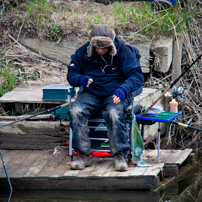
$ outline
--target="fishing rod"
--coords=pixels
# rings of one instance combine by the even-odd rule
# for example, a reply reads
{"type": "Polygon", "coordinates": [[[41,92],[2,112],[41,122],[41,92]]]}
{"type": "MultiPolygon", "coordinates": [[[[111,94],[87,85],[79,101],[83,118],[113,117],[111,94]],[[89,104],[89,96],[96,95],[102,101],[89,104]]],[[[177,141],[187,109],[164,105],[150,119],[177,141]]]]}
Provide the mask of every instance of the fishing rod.
{"type": "Polygon", "coordinates": [[[157,102],[161,99],[168,90],[170,90],[170,88],[172,88],[180,79],[196,62],[202,57],[202,53],[200,56],[199,55],[195,61],[193,61],[193,63],[189,66],[185,69],[185,70],[179,77],[175,79],[173,83],[160,95],[148,108],[143,112],[143,114],[147,113],[157,102]]]}
{"type": "Polygon", "coordinates": [[[189,125],[187,124],[180,123],[175,121],[170,121],[171,123],[181,126],[188,128],[194,129],[195,130],[202,131],[202,129],[197,128],[189,125]]]}
{"type": "Polygon", "coordinates": [[[5,127],[12,124],[19,122],[24,120],[29,119],[36,116],[49,112],[54,111],[58,109],[63,107],[68,106],[74,102],[75,101],[72,101],[67,103],[54,107],[49,109],[33,115],[23,118],[7,124],[0,126],[0,128],[5,127]]]}
{"type": "Polygon", "coordinates": [[[10,179],[8,175],[5,163],[3,159],[3,156],[1,151],[0,149],[0,154],[2,162],[6,176],[8,181],[11,192],[13,191],[12,185],[11,184],[10,179]]]}

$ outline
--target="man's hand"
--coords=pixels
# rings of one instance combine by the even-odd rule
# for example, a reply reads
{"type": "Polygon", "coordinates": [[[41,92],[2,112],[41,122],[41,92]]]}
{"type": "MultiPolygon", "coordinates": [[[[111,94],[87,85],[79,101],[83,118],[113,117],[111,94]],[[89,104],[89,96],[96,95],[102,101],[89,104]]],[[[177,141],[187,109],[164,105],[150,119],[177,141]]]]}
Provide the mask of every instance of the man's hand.
{"type": "Polygon", "coordinates": [[[125,99],[126,92],[125,91],[123,88],[119,88],[114,91],[114,95],[112,96],[113,100],[114,103],[117,104],[125,99]]]}
{"type": "Polygon", "coordinates": [[[78,81],[78,85],[79,84],[82,86],[89,87],[89,86],[93,81],[94,80],[87,75],[83,75],[79,77],[77,83],[78,81]]]}

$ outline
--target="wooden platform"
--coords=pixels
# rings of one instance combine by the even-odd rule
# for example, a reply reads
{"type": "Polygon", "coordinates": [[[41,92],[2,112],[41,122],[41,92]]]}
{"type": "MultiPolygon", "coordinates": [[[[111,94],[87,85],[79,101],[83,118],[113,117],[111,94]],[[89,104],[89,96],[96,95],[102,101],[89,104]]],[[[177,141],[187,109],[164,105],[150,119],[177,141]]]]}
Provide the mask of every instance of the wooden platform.
{"type": "MultiPolygon", "coordinates": [[[[176,176],[180,167],[188,158],[191,154],[192,149],[174,151],[168,150],[160,150],[160,162],[157,162],[157,150],[145,151],[146,162],[152,164],[152,167],[140,168],[132,165],[127,172],[118,172],[114,171],[113,162],[113,158],[93,158],[93,165],[80,171],[71,171],[69,163],[70,157],[66,155],[68,150],[66,142],[68,141],[68,121],[61,127],[66,127],[61,130],[59,122],[51,122],[40,116],[38,120],[28,120],[4,127],[0,129],[0,139],[2,152],[6,166],[13,188],[40,189],[98,189],[147,190],[153,190],[159,187],[161,180],[166,176],[176,176]],[[52,149],[57,147],[61,149],[58,153],[52,149]]],[[[25,104],[55,104],[59,105],[65,102],[42,101],[42,88],[45,86],[29,86],[29,88],[16,88],[10,92],[6,93],[4,96],[0,98],[0,102],[5,104],[14,103],[16,107],[16,110],[25,104]]],[[[142,106],[150,105],[155,99],[161,95],[161,91],[154,89],[144,88],[142,93],[134,98],[134,103],[144,105],[142,106]]],[[[158,125],[145,126],[145,137],[149,140],[156,138],[158,125]]],[[[4,187],[8,188],[8,182],[4,170],[0,168],[0,188],[4,187]]],[[[2,116],[0,119],[0,125],[6,124],[22,117],[9,117],[2,116]]],[[[0,167],[3,167],[1,160],[0,167]]],[[[163,127],[161,131],[163,132],[163,127]]]]}
{"type": "MultiPolygon", "coordinates": [[[[43,91],[42,88],[48,85],[41,85],[39,86],[30,86],[26,88],[19,88],[21,87],[15,88],[11,91],[6,93],[1,97],[0,98],[0,103],[36,103],[55,104],[61,104],[65,102],[63,101],[52,101],[42,100],[43,95],[43,91]]],[[[161,95],[162,92],[161,91],[157,89],[147,88],[143,88],[143,92],[139,95],[135,97],[134,96],[134,100],[135,104],[140,104],[144,106],[146,105],[150,105],[152,101],[154,101],[156,97],[161,95]]]]}
{"type": "MultiPolygon", "coordinates": [[[[2,150],[3,157],[13,188],[40,189],[112,189],[152,190],[158,188],[161,179],[166,176],[165,169],[167,165],[172,165],[178,167],[183,164],[191,153],[192,149],[188,149],[184,150],[160,150],[160,163],[157,162],[157,150],[146,150],[144,157],[147,158],[146,162],[151,164],[154,166],[142,168],[132,165],[127,172],[120,172],[114,171],[113,162],[113,158],[93,158],[93,164],[91,167],[87,167],[83,170],[70,170],[70,166],[68,163],[70,159],[65,150],[55,151],[48,150],[44,151],[40,150],[2,150]]],[[[0,188],[8,187],[8,184],[2,163],[0,160],[0,188]]]]}

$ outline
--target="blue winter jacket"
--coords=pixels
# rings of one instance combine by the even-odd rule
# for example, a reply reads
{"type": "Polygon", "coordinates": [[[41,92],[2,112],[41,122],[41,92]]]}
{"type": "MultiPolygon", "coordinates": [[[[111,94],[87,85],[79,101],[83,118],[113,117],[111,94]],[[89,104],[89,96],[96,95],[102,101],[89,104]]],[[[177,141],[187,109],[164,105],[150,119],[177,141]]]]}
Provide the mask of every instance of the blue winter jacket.
{"type": "Polygon", "coordinates": [[[117,50],[117,54],[113,58],[108,53],[103,56],[104,60],[94,50],[93,56],[88,58],[87,53],[87,48],[90,42],[88,42],[76,50],[75,54],[72,55],[70,64],[68,66],[68,70],[67,79],[70,85],[75,86],[73,87],[78,87],[79,85],[77,81],[80,75],[87,75],[93,79],[93,83],[91,83],[89,87],[84,87],[84,90],[92,93],[96,96],[101,97],[105,97],[113,95],[114,90],[120,87],[124,89],[127,95],[128,95],[135,91],[141,87],[144,81],[144,77],[141,68],[139,60],[140,56],[137,50],[135,53],[132,48],[126,45],[120,40],[116,36],[115,41],[115,45],[117,50]],[[103,74],[103,69],[105,66],[104,72],[103,74]]]}

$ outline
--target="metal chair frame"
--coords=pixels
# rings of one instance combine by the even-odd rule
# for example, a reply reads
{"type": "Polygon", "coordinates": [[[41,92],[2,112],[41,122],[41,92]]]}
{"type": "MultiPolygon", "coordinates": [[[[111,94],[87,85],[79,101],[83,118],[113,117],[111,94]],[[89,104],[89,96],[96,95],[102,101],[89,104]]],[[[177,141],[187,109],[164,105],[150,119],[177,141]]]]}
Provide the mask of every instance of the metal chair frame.
{"type": "MultiPolygon", "coordinates": [[[[94,151],[100,152],[99,151],[109,152],[110,154],[110,150],[108,149],[93,148],[93,143],[94,141],[103,142],[108,142],[109,140],[107,136],[107,132],[108,130],[105,124],[105,120],[102,117],[101,112],[98,116],[90,118],[88,121],[88,126],[90,130],[89,139],[90,137],[91,143],[91,149],[92,153],[94,151]],[[95,134],[92,132],[97,132],[101,134],[101,135],[93,137],[90,135],[95,134]]],[[[132,103],[128,108],[126,114],[127,116],[125,121],[125,125],[126,131],[128,135],[128,140],[131,146],[127,156],[128,156],[129,162],[132,157],[133,145],[133,119],[132,121],[133,114],[140,113],[140,110],[143,109],[139,107],[141,105],[137,105],[138,107],[134,107],[134,102],[132,97],[132,103]]],[[[73,151],[72,144],[73,132],[70,126],[69,143],[69,151],[68,153],[70,157],[71,155],[71,160],[73,160],[73,151]]]]}

